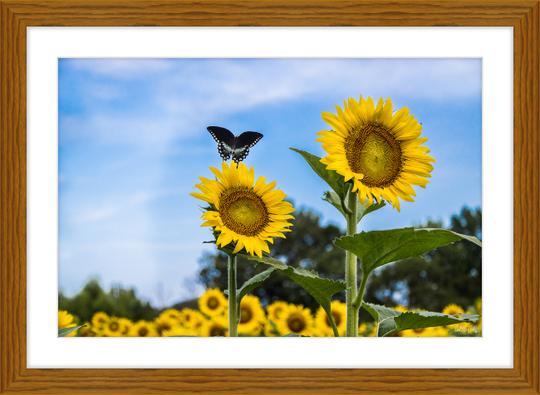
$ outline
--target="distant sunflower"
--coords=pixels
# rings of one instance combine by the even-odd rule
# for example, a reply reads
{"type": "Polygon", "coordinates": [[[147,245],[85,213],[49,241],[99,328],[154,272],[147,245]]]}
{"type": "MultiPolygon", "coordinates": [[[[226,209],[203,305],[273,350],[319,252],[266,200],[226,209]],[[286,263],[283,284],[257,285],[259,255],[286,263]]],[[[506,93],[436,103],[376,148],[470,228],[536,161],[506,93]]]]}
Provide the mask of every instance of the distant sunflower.
{"type": "Polygon", "coordinates": [[[67,327],[71,324],[72,324],[74,317],[66,311],[61,310],[59,311],[58,312],[58,329],[66,328],[67,327]]]}
{"type": "Polygon", "coordinates": [[[264,325],[264,335],[267,337],[276,337],[280,336],[279,332],[277,330],[275,323],[270,321],[266,321],[264,325]]]}
{"type": "Polygon", "coordinates": [[[276,323],[276,327],[280,334],[285,335],[291,333],[309,336],[313,333],[313,318],[309,308],[305,308],[301,305],[290,305],[289,309],[280,317],[276,323]]]}
{"type": "MultiPolygon", "coordinates": [[[[74,317],[66,311],[58,311],[58,329],[67,328],[73,327],[77,325],[77,324],[72,321],[74,321],[74,317]]],[[[77,331],[72,332],[65,336],[67,337],[75,337],[77,333],[77,331]]]]}
{"type": "Polygon", "coordinates": [[[130,320],[126,318],[119,318],[118,322],[120,323],[121,327],[120,335],[124,337],[129,335],[130,330],[133,325],[133,322],[130,320]]]}
{"type": "Polygon", "coordinates": [[[179,311],[171,308],[164,311],[160,314],[160,317],[164,317],[175,322],[175,323],[179,323],[180,321],[180,317],[181,315],[179,311]]]}
{"type": "MultiPolygon", "coordinates": [[[[345,336],[346,328],[346,304],[339,301],[333,301],[331,304],[331,311],[338,330],[339,336],[345,336]]],[[[333,329],[327,314],[325,310],[320,306],[316,313],[315,324],[316,328],[322,333],[322,336],[333,337],[334,335],[333,329]]]]}
{"type": "Polygon", "coordinates": [[[86,322],[83,324],[87,326],[85,327],[83,327],[78,330],[80,336],[83,337],[94,337],[98,336],[96,334],[91,326],[91,324],[87,322],[86,322]]]}
{"type": "Polygon", "coordinates": [[[405,106],[394,114],[390,97],[385,104],[381,97],[376,107],[370,96],[367,100],[361,97],[358,103],[353,97],[344,103],[344,110],[336,105],[337,115],[325,111],[321,114],[324,121],[334,129],[320,131],[316,140],[320,142],[328,155],[320,160],[329,170],[334,170],[353,184],[352,192],[358,191],[360,201],[365,202],[368,198],[368,205],[372,205],[374,197],[378,200],[382,198],[392,203],[393,207],[400,211],[400,199],[413,203],[415,194],[412,184],[425,188],[431,175],[433,168],[430,162],[435,163],[434,159],[426,154],[431,151],[426,147],[419,147],[429,139],[420,137],[422,127],[405,106]]]}
{"type": "Polygon", "coordinates": [[[218,316],[226,312],[228,306],[228,302],[223,293],[218,288],[208,290],[198,299],[199,307],[202,313],[210,317],[218,316]]]}
{"type": "Polygon", "coordinates": [[[202,183],[195,186],[204,193],[190,193],[194,197],[210,203],[210,209],[204,213],[202,217],[205,221],[202,226],[212,227],[215,231],[220,232],[216,242],[217,246],[223,247],[234,241],[236,245],[233,252],[236,253],[245,248],[250,255],[262,257],[262,251],[269,253],[268,242],[272,242],[275,237],[285,237],[282,233],[290,231],[289,227],[293,225],[286,221],[294,218],[289,214],[295,211],[291,203],[284,201],[286,195],[280,190],[273,190],[277,182],[267,184],[264,177],[259,177],[256,183],[253,167],[249,169],[242,163],[238,165],[232,161],[230,168],[227,163],[223,161],[222,172],[215,168],[210,168],[218,180],[212,180],[200,177],[202,183]]]}
{"type": "Polygon", "coordinates": [[[444,308],[442,312],[443,314],[452,315],[456,315],[463,314],[464,312],[463,308],[455,304],[450,304],[444,308]]]}
{"type": "Polygon", "coordinates": [[[228,335],[228,318],[221,316],[217,316],[203,323],[200,330],[200,335],[203,337],[212,337],[216,336],[227,337],[228,335]]]}
{"type": "Polygon", "coordinates": [[[122,336],[122,325],[119,318],[113,317],[111,317],[105,324],[103,328],[103,335],[104,335],[108,337],[118,337],[122,336]]]}
{"type": "Polygon", "coordinates": [[[476,300],[475,305],[476,310],[478,314],[482,314],[482,299],[480,298],[476,300]]]}
{"type": "Polygon", "coordinates": [[[167,316],[159,316],[161,317],[157,317],[154,321],[154,325],[156,330],[158,334],[158,336],[163,336],[163,332],[171,330],[173,327],[179,325],[179,322],[167,316]]]}
{"type": "Polygon", "coordinates": [[[240,321],[238,325],[238,333],[243,335],[258,336],[263,328],[263,325],[265,321],[265,315],[258,298],[252,295],[248,295],[243,297],[240,304],[240,321]]]}
{"type": "Polygon", "coordinates": [[[188,308],[184,308],[180,313],[179,321],[184,327],[189,328],[196,328],[200,326],[204,320],[204,316],[198,311],[188,308]]]}
{"type": "Polygon", "coordinates": [[[367,325],[365,323],[361,323],[358,329],[359,337],[365,337],[369,336],[368,329],[367,325]]]}
{"type": "Polygon", "coordinates": [[[148,321],[140,320],[133,325],[130,330],[129,334],[133,337],[157,337],[158,335],[153,323],[148,321]]]}
{"type": "Polygon", "coordinates": [[[197,336],[198,334],[195,330],[178,325],[176,326],[175,326],[169,330],[164,331],[162,334],[163,337],[180,336],[197,336]]]}
{"type": "Polygon", "coordinates": [[[102,312],[98,312],[94,314],[92,318],[92,322],[93,326],[100,330],[103,329],[106,323],[109,319],[109,317],[106,313],[102,312]]]}
{"type": "Polygon", "coordinates": [[[289,303],[288,303],[284,301],[276,301],[269,305],[268,305],[267,309],[268,319],[274,322],[275,324],[282,314],[284,314],[289,307],[289,303]]]}

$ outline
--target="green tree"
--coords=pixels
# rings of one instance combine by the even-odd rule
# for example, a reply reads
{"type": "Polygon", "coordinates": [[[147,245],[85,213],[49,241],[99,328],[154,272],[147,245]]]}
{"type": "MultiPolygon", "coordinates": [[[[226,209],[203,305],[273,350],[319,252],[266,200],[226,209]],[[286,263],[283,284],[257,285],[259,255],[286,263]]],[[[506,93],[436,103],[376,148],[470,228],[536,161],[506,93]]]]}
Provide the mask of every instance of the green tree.
{"type": "Polygon", "coordinates": [[[81,323],[89,322],[95,313],[101,311],[106,312],[109,316],[124,317],[133,321],[144,320],[152,320],[156,315],[156,311],[149,302],[138,299],[134,289],[125,289],[120,286],[113,286],[109,292],[105,292],[97,279],[91,279],[78,294],[71,298],[66,297],[60,290],[58,306],[59,310],[65,310],[77,316],[81,323]]]}
{"type": "MultiPolygon", "coordinates": [[[[321,277],[330,278],[335,280],[343,278],[343,263],[345,255],[344,251],[333,244],[334,239],[345,234],[335,225],[321,226],[319,222],[319,216],[310,211],[301,210],[292,214],[295,218],[291,232],[287,233],[285,239],[281,238],[274,239],[274,244],[269,245],[271,255],[291,266],[316,270],[321,277]]],[[[258,296],[264,304],[279,300],[283,300],[290,303],[301,304],[312,309],[316,309],[318,305],[314,298],[294,282],[280,273],[276,273],[266,281],[264,285],[254,290],[254,294],[258,296]]],[[[219,252],[214,254],[206,253],[199,261],[201,268],[199,275],[200,281],[208,288],[218,287],[222,290],[227,289],[227,256],[219,252]]],[[[255,265],[239,255],[237,259],[238,264],[237,275],[239,288],[244,281],[269,268],[264,265],[255,265]]],[[[344,300],[344,295],[337,294],[336,299],[344,300]]]]}
{"type": "MultiPolygon", "coordinates": [[[[423,259],[417,258],[410,258],[384,267],[380,270],[372,274],[369,280],[365,300],[369,302],[391,306],[402,304],[431,311],[441,311],[447,304],[454,303],[466,309],[481,295],[482,262],[481,248],[473,243],[461,241],[423,254],[423,259]]],[[[460,214],[452,216],[450,229],[461,234],[472,235],[482,239],[482,216],[481,209],[471,210],[465,207],[460,214]]],[[[442,226],[441,222],[429,222],[422,227],[434,228],[442,226]]]]}

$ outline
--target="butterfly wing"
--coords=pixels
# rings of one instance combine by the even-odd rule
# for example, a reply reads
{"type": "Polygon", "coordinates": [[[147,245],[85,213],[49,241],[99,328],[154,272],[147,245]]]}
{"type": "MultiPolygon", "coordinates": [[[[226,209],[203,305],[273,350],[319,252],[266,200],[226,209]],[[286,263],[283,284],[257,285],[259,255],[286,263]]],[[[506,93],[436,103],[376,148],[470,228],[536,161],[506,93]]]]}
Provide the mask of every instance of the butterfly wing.
{"type": "Polygon", "coordinates": [[[208,126],[207,129],[218,144],[218,151],[222,159],[226,161],[230,158],[234,148],[236,139],[232,132],[227,129],[221,127],[215,126],[208,126]]]}
{"type": "Polygon", "coordinates": [[[261,133],[251,131],[247,131],[236,137],[236,138],[232,153],[233,161],[238,162],[242,161],[246,158],[249,153],[249,148],[253,147],[263,136],[261,133]]]}

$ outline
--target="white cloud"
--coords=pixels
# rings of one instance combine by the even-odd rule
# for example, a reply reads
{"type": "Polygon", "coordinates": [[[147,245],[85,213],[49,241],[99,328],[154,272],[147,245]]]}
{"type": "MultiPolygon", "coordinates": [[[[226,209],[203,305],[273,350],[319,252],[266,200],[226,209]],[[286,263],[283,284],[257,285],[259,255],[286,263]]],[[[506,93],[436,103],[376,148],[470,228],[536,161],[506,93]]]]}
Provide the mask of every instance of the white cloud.
{"type": "Polygon", "coordinates": [[[221,118],[259,106],[329,95],[346,98],[351,95],[357,98],[361,92],[371,95],[394,95],[440,101],[471,97],[480,93],[481,85],[479,60],[446,59],[378,59],[358,61],[347,59],[280,59],[268,61],[257,59],[243,61],[222,59],[210,60],[130,59],[72,59],[67,64],[68,69],[81,70],[90,75],[110,77],[109,86],[104,86],[102,81],[97,84],[92,78],[80,80],[79,93],[85,97],[85,112],[68,116],[60,114],[61,138],[91,138],[104,144],[130,143],[139,145],[162,144],[196,135],[206,126],[205,120],[221,118]],[[102,102],[114,100],[109,107],[102,102]]]}

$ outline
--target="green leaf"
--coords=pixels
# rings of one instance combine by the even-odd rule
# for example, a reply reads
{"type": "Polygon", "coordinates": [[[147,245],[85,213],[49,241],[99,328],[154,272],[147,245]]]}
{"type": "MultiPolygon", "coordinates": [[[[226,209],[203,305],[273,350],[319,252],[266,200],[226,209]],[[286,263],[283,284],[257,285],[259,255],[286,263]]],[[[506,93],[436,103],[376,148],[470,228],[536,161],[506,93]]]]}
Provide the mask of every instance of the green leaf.
{"type": "Polygon", "coordinates": [[[328,191],[324,192],[324,197],[321,199],[331,204],[346,218],[347,218],[347,216],[343,209],[339,195],[335,192],[331,191],[328,191]]]}
{"type": "Polygon", "coordinates": [[[421,311],[404,313],[400,311],[394,310],[384,306],[367,303],[364,302],[362,305],[372,316],[378,324],[377,333],[377,337],[382,337],[389,336],[397,332],[410,329],[416,329],[458,324],[461,323],[474,322],[479,319],[480,315],[474,314],[461,314],[452,316],[440,313],[421,311]]]}
{"type": "Polygon", "coordinates": [[[345,290],[346,286],[344,282],[320,278],[317,272],[289,266],[278,260],[267,257],[260,258],[249,255],[243,255],[249,260],[270,265],[284,274],[306,290],[309,294],[313,296],[316,300],[323,308],[332,322],[334,319],[331,310],[331,298],[334,294],[345,290]]]}
{"type": "Polygon", "coordinates": [[[58,329],[58,337],[65,337],[71,333],[83,327],[86,327],[86,325],[79,325],[81,326],[77,326],[71,327],[58,329]]]}
{"type": "Polygon", "coordinates": [[[459,234],[449,230],[439,229],[422,228],[416,229],[411,227],[407,228],[380,231],[362,232],[353,236],[345,236],[334,241],[334,244],[355,254],[360,260],[363,272],[367,275],[377,268],[389,263],[411,257],[421,257],[421,255],[433,249],[464,239],[476,244],[482,246],[481,242],[475,237],[459,234]]]}
{"type": "Polygon", "coordinates": [[[259,286],[271,276],[277,270],[273,267],[272,267],[258,274],[245,282],[240,289],[237,290],[237,315],[239,321],[240,319],[240,303],[243,297],[254,289],[259,286]]]}
{"type": "Polygon", "coordinates": [[[386,202],[385,201],[381,199],[381,201],[377,203],[372,204],[371,206],[367,207],[359,201],[359,203],[357,206],[357,223],[359,223],[362,218],[368,214],[369,214],[378,210],[386,206],[386,202]]]}
{"type": "Polygon", "coordinates": [[[315,172],[320,177],[336,192],[338,196],[344,199],[346,195],[348,189],[345,182],[343,177],[336,172],[332,170],[327,170],[325,165],[320,162],[320,158],[308,152],[293,148],[289,148],[298,153],[302,156],[315,172]]]}

